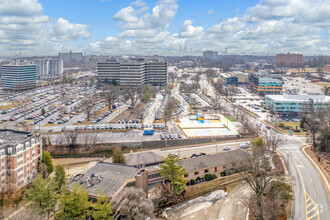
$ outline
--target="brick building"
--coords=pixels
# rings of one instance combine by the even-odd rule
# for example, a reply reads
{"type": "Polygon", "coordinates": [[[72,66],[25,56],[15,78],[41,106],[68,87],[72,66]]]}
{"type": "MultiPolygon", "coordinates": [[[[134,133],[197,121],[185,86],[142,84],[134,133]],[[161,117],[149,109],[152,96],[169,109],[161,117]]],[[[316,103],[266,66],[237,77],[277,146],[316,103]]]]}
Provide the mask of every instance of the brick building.
{"type": "Polygon", "coordinates": [[[279,67],[299,67],[303,66],[303,55],[299,54],[294,54],[288,53],[286,54],[276,54],[276,65],[279,67]]]}
{"type": "Polygon", "coordinates": [[[23,187],[32,181],[36,175],[38,167],[42,152],[42,147],[35,136],[29,132],[24,132],[6,129],[0,129],[0,191],[15,190],[19,189],[23,187]]]}

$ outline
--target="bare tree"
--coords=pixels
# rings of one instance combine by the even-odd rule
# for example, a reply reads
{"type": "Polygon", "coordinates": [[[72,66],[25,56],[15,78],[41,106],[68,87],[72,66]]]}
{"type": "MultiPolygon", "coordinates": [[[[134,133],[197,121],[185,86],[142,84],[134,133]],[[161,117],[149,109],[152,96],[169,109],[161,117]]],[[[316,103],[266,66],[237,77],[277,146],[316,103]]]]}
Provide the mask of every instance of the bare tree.
{"type": "Polygon", "coordinates": [[[77,145],[78,137],[80,133],[78,132],[72,132],[68,133],[65,133],[66,141],[66,142],[70,148],[75,148],[77,145]]]}
{"type": "Polygon", "coordinates": [[[212,69],[210,68],[206,70],[205,69],[204,74],[205,74],[207,79],[209,82],[212,81],[213,78],[215,74],[215,71],[212,69]]]}
{"type": "Polygon", "coordinates": [[[269,157],[267,157],[267,151],[266,144],[263,139],[259,137],[251,141],[252,147],[252,152],[251,156],[247,160],[247,166],[243,166],[246,172],[240,172],[242,177],[248,184],[252,190],[253,194],[251,200],[254,202],[250,205],[250,209],[256,220],[257,219],[264,219],[264,203],[263,205],[265,191],[267,186],[278,176],[272,169],[270,164],[269,157]]]}
{"type": "Polygon", "coordinates": [[[169,99],[168,102],[165,107],[164,111],[163,115],[164,114],[165,127],[167,126],[167,122],[173,117],[173,112],[174,112],[176,107],[176,103],[173,99],[169,99]]]}
{"type": "Polygon", "coordinates": [[[92,133],[86,132],[81,134],[83,142],[85,146],[94,145],[97,143],[98,134],[93,132],[92,133]]]}
{"type": "Polygon", "coordinates": [[[120,215],[125,217],[125,219],[130,220],[143,220],[148,219],[153,216],[154,207],[152,201],[148,199],[145,193],[142,189],[132,188],[134,187],[130,187],[126,189],[125,194],[125,198],[123,202],[122,201],[122,206],[120,210],[120,215]]]}
{"type": "Polygon", "coordinates": [[[281,134],[277,132],[273,129],[266,129],[268,130],[263,130],[263,136],[265,140],[269,150],[270,148],[273,152],[274,151],[279,147],[279,145],[283,143],[284,139],[284,138],[281,134]]]}
{"type": "Polygon", "coordinates": [[[138,86],[131,84],[133,85],[127,85],[124,89],[127,96],[131,103],[130,102],[130,107],[133,109],[137,104],[139,99],[141,98],[143,88],[142,86],[138,86]]]}
{"type": "Polygon", "coordinates": [[[116,99],[118,99],[119,94],[119,90],[117,86],[112,85],[108,85],[102,88],[102,92],[101,96],[107,101],[109,110],[111,110],[111,106],[116,99]]]}
{"type": "Polygon", "coordinates": [[[330,87],[328,86],[324,86],[322,89],[322,90],[324,94],[325,95],[329,95],[330,93],[330,87]]]}
{"type": "Polygon", "coordinates": [[[88,122],[90,120],[90,116],[93,114],[95,107],[95,97],[94,99],[93,95],[86,95],[83,99],[81,103],[82,109],[85,114],[86,114],[88,122]]]}

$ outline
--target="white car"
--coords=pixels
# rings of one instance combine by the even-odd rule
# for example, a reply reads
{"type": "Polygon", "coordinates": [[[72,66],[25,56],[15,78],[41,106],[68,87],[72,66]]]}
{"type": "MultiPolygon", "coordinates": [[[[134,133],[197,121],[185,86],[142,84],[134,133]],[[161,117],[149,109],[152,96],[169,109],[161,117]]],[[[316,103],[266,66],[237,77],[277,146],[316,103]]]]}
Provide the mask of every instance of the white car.
{"type": "Polygon", "coordinates": [[[249,143],[245,142],[247,143],[242,143],[240,144],[240,148],[249,148],[249,143]]]}
{"type": "Polygon", "coordinates": [[[223,151],[229,151],[231,148],[227,146],[225,146],[224,148],[223,146],[223,151]]]}

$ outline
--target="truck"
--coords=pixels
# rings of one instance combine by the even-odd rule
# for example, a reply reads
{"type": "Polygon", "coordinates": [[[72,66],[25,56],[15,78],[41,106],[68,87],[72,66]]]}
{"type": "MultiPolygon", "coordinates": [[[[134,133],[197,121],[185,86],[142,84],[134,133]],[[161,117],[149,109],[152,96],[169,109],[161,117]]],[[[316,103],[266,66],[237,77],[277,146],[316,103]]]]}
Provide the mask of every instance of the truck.
{"type": "Polygon", "coordinates": [[[154,133],[154,132],[153,128],[145,128],[144,131],[144,135],[153,135],[154,133]]]}
{"type": "Polygon", "coordinates": [[[113,103],[112,105],[112,109],[114,109],[118,108],[118,103],[113,103]]]}

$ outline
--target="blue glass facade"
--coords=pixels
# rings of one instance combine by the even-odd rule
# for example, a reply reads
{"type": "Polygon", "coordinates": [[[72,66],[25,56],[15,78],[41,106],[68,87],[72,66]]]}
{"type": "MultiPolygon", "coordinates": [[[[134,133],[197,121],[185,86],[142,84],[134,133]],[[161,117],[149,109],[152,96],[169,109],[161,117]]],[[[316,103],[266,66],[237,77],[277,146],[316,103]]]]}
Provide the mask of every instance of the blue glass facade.
{"type": "Polygon", "coordinates": [[[36,69],[36,65],[34,64],[28,65],[2,65],[1,68],[1,80],[2,88],[6,90],[21,90],[30,89],[36,87],[36,76],[37,78],[36,69]]]}

